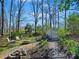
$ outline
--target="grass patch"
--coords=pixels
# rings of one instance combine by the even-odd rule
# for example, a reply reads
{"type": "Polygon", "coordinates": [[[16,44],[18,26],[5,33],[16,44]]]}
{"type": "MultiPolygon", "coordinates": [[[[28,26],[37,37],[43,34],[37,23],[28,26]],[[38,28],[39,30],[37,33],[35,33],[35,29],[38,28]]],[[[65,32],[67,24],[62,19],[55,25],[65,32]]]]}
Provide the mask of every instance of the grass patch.
{"type": "Polygon", "coordinates": [[[4,49],[5,48],[0,48],[0,52],[2,52],[4,49]]]}
{"type": "Polygon", "coordinates": [[[10,48],[16,47],[16,45],[15,44],[11,44],[7,46],[8,50],[10,48]]]}
{"type": "Polygon", "coordinates": [[[0,47],[0,53],[7,49],[7,47],[0,47]]]}
{"type": "Polygon", "coordinates": [[[2,47],[7,46],[8,42],[6,38],[7,37],[0,37],[0,47],[2,47]]]}

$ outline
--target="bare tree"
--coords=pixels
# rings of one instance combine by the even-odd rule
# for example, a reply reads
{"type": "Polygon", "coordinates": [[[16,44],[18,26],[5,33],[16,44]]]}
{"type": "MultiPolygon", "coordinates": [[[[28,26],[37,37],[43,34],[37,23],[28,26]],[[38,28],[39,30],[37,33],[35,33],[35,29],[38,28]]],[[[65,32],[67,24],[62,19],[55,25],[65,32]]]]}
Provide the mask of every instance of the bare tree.
{"type": "Polygon", "coordinates": [[[45,14],[45,20],[46,30],[47,32],[47,25],[48,27],[47,23],[48,25],[47,19],[48,21],[47,16],[47,11],[45,14]]]}
{"type": "Polygon", "coordinates": [[[66,12],[67,12],[66,7],[66,1],[65,4],[65,12],[64,10],[65,14],[65,23],[64,21],[65,25],[65,30],[66,28],[66,15],[67,17],[66,12]]]}
{"type": "MultiPolygon", "coordinates": [[[[1,34],[1,12],[0,14],[0,36],[1,34]]],[[[0,13],[1,11],[1,5],[0,6],[0,13]]],[[[0,0],[0,5],[1,3],[1,1],[2,0],[0,0]]]]}
{"type": "Polygon", "coordinates": [[[4,0],[1,0],[1,16],[2,14],[1,21],[2,25],[1,26],[1,35],[3,36],[4,29],[3,31],[4,27],[4,0]]]}
{"type": "Polygon", "coordinates": [[[9,27],[8,25],[9,21],[8,23],[8,18],[6,14],[6,11],[5,14],[5,22],[4,20],[5,29],[4,29],[6,34],[10,33],[9,32],[9,29],[8,31],[9,27]]]}
{"type": "Polygon", "coordinates": [[[56,25],[57,21],[56,16],[57,16],[56,11],[57,13],[56,6],[56,2],[54,0],[54,6],[53,4],[54,8],[54,24],[56,29],[56,27],[57,23],[56,25]]]}
{"type": "Polygon", "coordinates": [[[59,27],[59,9],[58,11],[58,29],[59,27]]]}
{"type": "Polygon", "coordinates": [[[18,11],[17,22],[16,29],[17,27],[17,32],[19,32],[20,26],[21,17],[22,15],[23,7],[25,4],[26,0],[25,1],[21,0],[18,0],[18,11]]]}
{"type": "Polygon", "coordinates": [[[36,32],[37,28],[36,30],[38,20],[38,16],[39,4],[39,0],[35,1],[36,0],[32,0],[33,11],[35,20],[35,34],[36,32]]]}
{"type": "Polygon", "coordinates": [[[13,3],[12,7],[12,11],[11,20],[11,25],[12,23],[11,28],[13,29],[11,29],[14,33],[16,26],[17,14],[17,5],[15,1],[13,0],[13,1],[12,5],[13,3]]]}
{"type": "Polygon", "coordinates": [[[50,29],[52,26],[52,20],[51,9],[50,4],[50,0],[48,0],[48,5],[49,13],[50,25],[50,29]]]}
{"type": "Polygon", "coordinates": [[[42,9],[41,7],[42,15],[42,34],[44,31],[44,7],[43,9],[44,0],[41,1],[42,5],[42,9]]]}
{"type": "Polygon", "coordinates": [[[10,0],[10,14],[9,25],[9,34],[11,34],[11,33],[12,28],[11,30],[12,26],[11,28],[12,23],[11,25],[12,17],[12,12],[13,4],[13,0],[10,0]]]}
{"type": "Polygon", "coordinates": [[[1,15],[0,18],[0,35],[1,33],[1,29],[2,31],[1,26],[1,15]]]}

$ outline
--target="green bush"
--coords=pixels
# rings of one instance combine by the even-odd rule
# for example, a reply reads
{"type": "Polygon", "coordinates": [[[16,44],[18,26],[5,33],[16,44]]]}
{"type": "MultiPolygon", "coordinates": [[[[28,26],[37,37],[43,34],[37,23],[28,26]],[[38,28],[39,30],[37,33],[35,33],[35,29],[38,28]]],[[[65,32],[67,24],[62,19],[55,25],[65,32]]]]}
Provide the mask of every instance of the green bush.
{"type": "Polygon", "coordinates": [[[79,34],[79,14],[75,13],[74,13],[70,15],[69,16],[67,20],[67,27],[72,33],[73,34],[79,34]]]}
{"type": "Polygon", "coordinates": [[[66,51],[73,53],[71,54],[76,54],[78,44],[79,43],[71,39],[61,39],[61,41],[59,42],[61,46],[62,46],[68,50],[66,51]]]}
{"type": "Polygon", "coordinates": [[[16,36],[19,36],[20,38],[21,34],[20,32],[11,32],[11,34],[9,38],[12,40],[16,40],[16,36]]]}
{"type": "Polygon", "coordinates": [[[43,34],[39,32],[34,33],[31,35],[35,36],[39,36],[43,34]]]}
{"type": "Polygon", "coordinates": [[[48,44],[47,40],[41,40],[39,43],[40,47],[48,46],[46,45],[48,44]]]}
{"type": "Polygon", "coordinates": [[[69,39],[70,40],[65,40],[63,41],[63,45],[67,46],[68,47],[77,47],[78,43],[76,41],[69,39]]]}
{"type": "Polygon", "coordinates": [[[32,33],[32,25],[28,24],[26,24],[25,29],[25,33],[30,33],[28,34],[32,33]]]}
{"type": "Polygon", "coordinates": [[[20,36],[22,34],[19,32],[12,32],[11,35],[14,36],[20,36]]]}
{"type": "Polygon", "coordinates": [[[57,31],[58,36],[61,38],[65,37],[66,35],[70,33],[69,31],[63,28],[59,28],[57,31]]]}
{"type": "Polygon", "coordinates": [[[79,59],[79,46],[78,49],[76,52],[76,54],[75,59],[79,59]]]}
{"type": "Polygon", "coordinates": [[[77,50],[77,47],[68,47],[67,51],[75,55],[77,50]]]}

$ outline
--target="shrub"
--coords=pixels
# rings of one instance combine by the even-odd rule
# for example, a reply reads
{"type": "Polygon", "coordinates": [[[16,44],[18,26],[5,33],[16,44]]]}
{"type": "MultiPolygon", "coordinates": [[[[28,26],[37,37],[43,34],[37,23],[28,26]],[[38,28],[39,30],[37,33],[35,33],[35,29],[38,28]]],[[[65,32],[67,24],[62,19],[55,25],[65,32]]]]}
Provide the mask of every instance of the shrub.
{"type": "Polygon", "coordinates": [[[75,59],[79,59],[79,46],[78,49],[76,52],[76,54],[75,59]]]}
{"type": "Polygon", "coordinates": [[[21,33],[19,32],[11,32],[11,36],[9,38],[12,40],[16,40],[16,36],[19,36],[20,38],[21,33]]]}
{"type": "Polygon", "coordinates": [[[28,24],[25,26],[25,33],[32,33],[32,25],[28,24]]]}
{"type": "Polygon", "coordinates": [[[78,44],[79,43],[75,41],[70,39],[63,39],[59,42],[60,44],[60,45],[67,49],[67,51],[73,54],[76,54],[78,44]]]}
{"type": "Polygon", "coordinates": [[[58,36],[61,38],[65,37],[66,35],[70,33],[69,31],[63,28],[59,28],[57,31],[58,36]]]}
{"type": "Polygon", "coordinates": [[[48,44],[47,40],[41,40],[39,43],[40,47],[48,46],[46,45],[48,44]]]}
{"type": "Polygon", "coordinates": [[[14,36],[20,36],[22,34],[19,32],[12,32],[11,35],[14,36]]]}
{"type": "Polygon", "coordinates": [[[43,34],[39,32],[34,33],[32,35],[34,36],[38,36],[43,34]]]}
{"type": "Polygon", "coordinates": [[[75,13],[74,13],[68,17],[67,22],[67,27],[72,33],[73,34],[79,34],[79,14],[75,13]]]}
{"type": "Polygon", "coordinates": [[[70,51],[70,53],[75,55],[77,50],[77,48],[75,47],[70,47],[66,50],[68,50],[69,53],[70,51]]]}

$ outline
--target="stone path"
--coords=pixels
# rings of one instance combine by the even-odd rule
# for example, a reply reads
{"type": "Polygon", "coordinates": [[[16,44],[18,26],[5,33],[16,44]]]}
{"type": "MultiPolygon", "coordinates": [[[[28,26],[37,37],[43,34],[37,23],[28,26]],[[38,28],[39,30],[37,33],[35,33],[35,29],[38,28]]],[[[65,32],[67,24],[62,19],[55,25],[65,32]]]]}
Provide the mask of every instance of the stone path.
{"type": "Polygon", "coordinates": [[[22,49],[28,49],[26,50],[31,49],[36,46],[37,43],[32,43],[30,44],[29,44],[17,47],[13,48],[7,50],[2,52],[0,55],[0,59],[3,59],[17,50],[22,49]]]}
{"type": "MultiPolygon", "coordinates": [[[[50,53],[49,54],[50,57],[51,55],[50,59],[67,59],[63,57],[65,57],[65,54],[61,53],[58,52],[58,43],[56,42],[48,42],[48,46],[50,50],[51,49],[50,53]]],[[[3,59],[14,52],[15,51],[21,49],[28,49],[26,50],[31,49],[34,47],[35,47],[38,42],[35,43],[30,44],[26,45],[25,45],[18,47],[13,48],[3,52],[3,53],[0,54],[0,59],[3,59]]]]}
{"type": "Polygon", "coordinates": [[[47,32],[47,37],[46,38],[48,39],[49,43],[48,47],[49,45],[49,49],[51,49],[50,53],[48,54],[51,56],[50,59],[66,59],[66,54],[62,53],[64,52],[59,52],[59,49],[57,41],[58,41],[58,37],[56,33],[56,30],[58,30],[54,28],[50,30],[47,32]]]}
{"type": "Polygon", "coordinates": [[[49,53],[50,59],[66,59],[66,54],[62,53],[64,52],[59,52],[59,50],[58,43],[56,42],[49,42],[49,48],[51,49],[49,53]]]}

